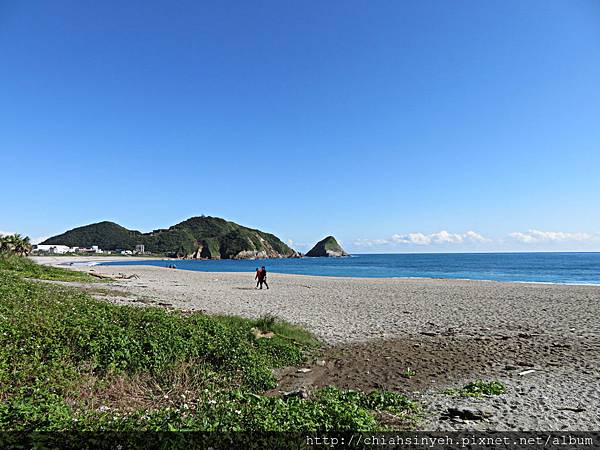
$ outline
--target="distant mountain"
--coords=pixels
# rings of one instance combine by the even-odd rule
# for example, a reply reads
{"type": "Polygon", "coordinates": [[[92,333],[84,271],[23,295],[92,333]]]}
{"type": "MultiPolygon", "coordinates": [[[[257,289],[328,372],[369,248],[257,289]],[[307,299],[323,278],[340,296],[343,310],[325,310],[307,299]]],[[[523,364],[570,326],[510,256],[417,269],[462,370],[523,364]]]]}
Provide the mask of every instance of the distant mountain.
{"type": "Polygon", "coordinates": [[[97,245],[104,250],[134,250],[136,245],[143,244],[147,252],[177,257],[212,259],[234,259],[298,257],[300,255],[274,235],[250,228],[216,217],[201,216],[191,218],[167,229],[160,229],[147,233],[127,229],[115,223],[106,221],[75,228],[41,243],[47,245],[65,245],[73,247],[87,247],[97,245]]]}
{"type": "Polygon", "coordinates": [[[328,236],[322,240],[317,243],[305,256],[310,257],[335,257],[350,256],[339,244],[336,239],[332,236],[328,236]]]}

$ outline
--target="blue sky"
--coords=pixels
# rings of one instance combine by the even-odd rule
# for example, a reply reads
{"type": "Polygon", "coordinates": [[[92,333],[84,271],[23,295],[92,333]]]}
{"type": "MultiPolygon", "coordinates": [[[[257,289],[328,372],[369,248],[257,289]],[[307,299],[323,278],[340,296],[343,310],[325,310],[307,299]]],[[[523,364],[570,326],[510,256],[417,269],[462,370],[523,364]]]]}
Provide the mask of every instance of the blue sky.
{"type": "Polygon", "coordinates": [[[559,250],[600,250],[600,1],[331,1],[182,2],[130,1],[59,1],[0,2],[0,148],[2,164],[0,230],[21,232],[36,239],[99,220],[111,220],[142,231],[168,226],[193,215],[214,215],[272,232],[301,249],[332,233],[352,252],[559,250]]]}

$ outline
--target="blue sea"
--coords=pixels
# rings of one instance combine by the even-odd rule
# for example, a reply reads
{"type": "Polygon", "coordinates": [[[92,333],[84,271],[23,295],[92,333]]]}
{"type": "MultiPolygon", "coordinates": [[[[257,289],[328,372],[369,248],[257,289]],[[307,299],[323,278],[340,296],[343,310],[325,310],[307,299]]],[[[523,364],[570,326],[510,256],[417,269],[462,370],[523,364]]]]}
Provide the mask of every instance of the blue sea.
{"type": "Polygon", "coordinates": [[[430,254],[360,254],[344,258],[311,258],[289,259],[247,260],[180,260],[176,261],[156,260],[109,262],[102,265],[149,265],[163,267],[174,263],[178,269],[212,272],[253,272],[256,267],[264,265],[268,271],[276,273],[342,277],[392,278],[400,277],[421,278],[440,278],[569,284],[593,284],[600,285],[600,253],[444,253],[430,254]]]}

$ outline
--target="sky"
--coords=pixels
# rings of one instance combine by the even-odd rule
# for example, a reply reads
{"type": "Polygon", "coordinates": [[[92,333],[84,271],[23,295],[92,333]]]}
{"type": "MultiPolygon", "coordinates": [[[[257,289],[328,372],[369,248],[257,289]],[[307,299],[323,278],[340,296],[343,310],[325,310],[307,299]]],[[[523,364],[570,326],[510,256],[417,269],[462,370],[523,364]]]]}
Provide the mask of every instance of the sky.
{"type": "Polygon", "coordinates": [[[327,235],[334,234],[350,252],[600,251],[600,4],[597,0],[397,1],[147,1],[0,1],[0,233],[19,232],[36,240],[105,219],[142,232],[167,227],[196,214],[217,216],[276,234],[302,252],[327,235]]]}

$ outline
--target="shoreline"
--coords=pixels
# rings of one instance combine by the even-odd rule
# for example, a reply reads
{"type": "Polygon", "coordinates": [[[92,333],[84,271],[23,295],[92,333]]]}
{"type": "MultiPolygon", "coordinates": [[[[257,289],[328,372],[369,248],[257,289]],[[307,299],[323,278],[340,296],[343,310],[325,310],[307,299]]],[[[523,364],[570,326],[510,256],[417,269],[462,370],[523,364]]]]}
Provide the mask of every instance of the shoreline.
{"type": "Polygon", "coordinates": [[[137,275],[130,279],[117,279],[103,284],[70,284],[85,288],[97,299],[122,305],[159,308],[211,315],[233,315],[253,319],[272,316],[300,326],[314,334],[325,344],[322,359],[307,363],[310,372],[298,374],[296,367],[278,375],[278,391],[288,391],[331,385],[360,390],[386,389],[405,393],[422,402],[428,414],[419,429],[443,431],[464,430],[591,430],[600,428],[600,388],[597,375],[600,371],[600,286],[474,281],[458,279],[356,278],[269,274],[269,290],[255,290],[254,274],[246,272],[203,272],[142,265],[96,266],[69,266],[74,270],[91,271],[108,275],[137,275]],[[444,393],[447,388],[457,388],[477,379],[498,380],[506,386],[507,394],[491,397],[469,398],[452,397],[444,393]],[[454,420],[447,417],[449,408],[481,409],[487,411],[483,420],[454,420]],[[402,375],[409,368],[416,373],[407,379],[402,375]]]}
{"type": "MultiPolygon", "coordinates": [[[[157,265],[143,264],[132,264],[118,265],[122,261],[113,257],[87,256],[76,257],[62,256],[58,257],[42,256],[30,256],[30,258],[39,264],[66,268],[73,267],[120,267],[124,268],[131,267],[152,267],[161,269],[178,270],[189,272],[216,274],[248,274],[252,272],[248,271],[241,272],[220,271],[203,271],[187,269],[183,268],[171,269],[157,265]],[[60,264],[55,264],[50,259],[59,258],[72,259],[60,264]],[[89,259],[102,259],[99,261],[92,261],[89,259]],[[103,265],[106,263],[111,263],[111,265],[103,265]]],[[[600,287],[600,283],[585,283],[538,281],[504,280],[461,278],[443,278],[408,276],[392,277],[363,277],[343,276],[321,275],[311,275],[277,272],[270,270],[269,275],[273,274],[294,277],[321,278],[326,279],[371,280],[415,280],[438,281],[457,281],[491,283],[537,285],[564,286],[573,286],[578,287],[583,286],[596,287],[600,287]]],[[[137,256],[133,257],[123,256],[123,258],[133,262],[140,261],[181,261],[180,259],[172,258],[157,259],[154,257],[143,257],[137,256]]]]}
{"type": "MultiPolygon", "coordinates": [[[[367,341],[376,336],[384,338],[419,333],[426,327],[462,328],[468,335],[475,329],[494,329],[488,322],[497,321],[505,331],[525,331],[543,323],[542,333],[568,333],[572,327],[583,329],[588,323],[591,330],[600,329],[593,318],[595,312],[600,316],[600,286],[425,278],[368,278],[269,273],[270,290],[255,290],[254,272],[214,272],[174,269],[151,265],[97,265],[93,266],[58,264],[62,267],[116,276],[120,273],[139,276],[139,281],[117,279],[111,284],[124,290],[150,297],[180,309],[204,310],[212,314],[232,314],[255,318],[267,314],[273,314],[285,320],[302,325],[326,341],[333,343],[367,341]],[[410,318],[418,319],[414,324],[405,320],[410,318]],[[470,317],[477,310],[478,316],[470,317]]],[[[50,258],[39,263],[57,264],[56,259],[50,258]]],[[[117,297],[116,302],[131,303],[117,297]]]]}

